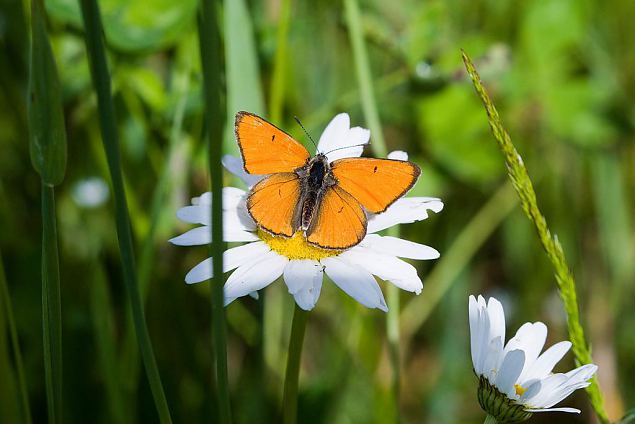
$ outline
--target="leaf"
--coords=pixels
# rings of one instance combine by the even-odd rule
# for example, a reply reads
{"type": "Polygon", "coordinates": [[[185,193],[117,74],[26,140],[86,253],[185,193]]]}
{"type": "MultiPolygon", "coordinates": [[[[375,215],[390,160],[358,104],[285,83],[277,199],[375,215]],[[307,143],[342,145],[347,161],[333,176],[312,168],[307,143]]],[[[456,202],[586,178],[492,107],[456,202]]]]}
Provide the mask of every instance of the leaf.
{"type": "Polygon", "coordinates": [[[27,101],[29,125],[30,153],[32,162],[34,167],[40,175],[44,183],[51,186],[61,183],[64,177],[67,157],[66,144],[66,133],[63,114],[61,88],[54,59],[47,33],[42,0],[33,0],[32,5],[32,40],[30,62],[28,97],[27,101]]]}

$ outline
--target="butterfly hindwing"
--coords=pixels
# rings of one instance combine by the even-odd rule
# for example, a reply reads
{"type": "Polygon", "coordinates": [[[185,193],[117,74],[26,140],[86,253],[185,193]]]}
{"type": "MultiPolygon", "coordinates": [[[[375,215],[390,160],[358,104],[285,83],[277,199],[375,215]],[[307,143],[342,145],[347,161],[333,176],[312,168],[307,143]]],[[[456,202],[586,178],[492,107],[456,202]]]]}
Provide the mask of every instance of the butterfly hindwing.
{"type": "Polygon", "coordinates": [[[366,233],[367,221],[366,216],[359,202],[344,190],[335,185],[326,189],[310,226],[306,232],[308,242],[319,247],[331,249],[346,249],[357,244],[362,240],[366,233]]]}
{"type": "Polygon", "coordinates": [[[251,174],[269,174],[285,172],[291,172],[304,165],[310,156],[308,150],[286,133],[257,115],[246,112],[237,112],[235,122],[235,133],[242,157],[245,170],[251,174]]]}
{"type": "Polygon", "coordinates": [[[350,194],[370,212],[375,213],[383,212],[395,201],[409,190],[414,184],[420,174],[420,168],[413,162],[387,159],[363,158],[346,158],[333,161],[331,169],[340,187],[350,194]]]}
{"type": "Polygon", "coordinates": [[[300,181],[298,177],[295,173],[278,173],[265,178],[256,184],[252,189],[247,199],[247,209],[250,215],[260,227],[273,234],[291,237],[294,233],[296,229],[293,224],[293,219],[296,208],[299,201],[301,192],[300,181]]]}

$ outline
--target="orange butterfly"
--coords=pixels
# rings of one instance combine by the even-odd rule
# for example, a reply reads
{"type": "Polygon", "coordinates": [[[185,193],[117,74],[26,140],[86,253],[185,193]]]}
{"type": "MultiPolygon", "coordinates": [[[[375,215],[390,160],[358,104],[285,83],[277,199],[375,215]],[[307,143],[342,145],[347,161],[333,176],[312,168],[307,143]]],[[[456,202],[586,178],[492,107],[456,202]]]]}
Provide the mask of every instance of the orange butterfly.
{"type": "Polygon", "coordinates": [[[259,227],[276,236],[292,237],[297,231],[303,231],[308,244],[327,249],[347,249],[361,242],[366,234],[367,218],[365,210],[372,213],[381,213],[413,186],[420,174],[420,168],[410,161],[353,157],[338,159],[329,164],[325,152],[312,157],[307,149],[285,132],[258,116],[247,112],[238,112],[235,121],[235,132],[246,172],[250,174],[262,174],[269,175],[253,186],[247,197],[247,210],[259,227]]]}

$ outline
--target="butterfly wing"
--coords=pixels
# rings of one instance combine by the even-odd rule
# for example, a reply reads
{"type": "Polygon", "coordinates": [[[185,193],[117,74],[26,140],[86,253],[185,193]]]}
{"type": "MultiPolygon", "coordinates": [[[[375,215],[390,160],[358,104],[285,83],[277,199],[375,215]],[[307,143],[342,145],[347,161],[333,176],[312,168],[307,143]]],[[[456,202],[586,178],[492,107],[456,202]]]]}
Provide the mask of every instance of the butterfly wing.
{"type": "Polygon", "coordinates": [[[265,178],[256,184],[252,189],[247,199],[246,203],[248,212],[258,225],[272,234],[290,237],[295,233],[296,228],[294,228],[293,219],[296,208],[299,201],[301,190],[299,177],[294,173],[278,173],[265,178]]]}
{"type": "Polygon", "coordinates": [[[339,186],[351,195],[369,211],[373,213],[379,213],[384,211],[393,203],[413,186],[420,174],[420,168],[413,162],[387,159],[363,158],[345,158],[333,162],[331,169],[338,182],[339,186]]]}
{"type": "Polygon", "coordinates": [[[359,202],[347,192],[336,185],[327,188],[319,204],[319,208],[306,232],[308,242],[319,247],[330,249],[346,249],[359,243],[365,235],[367,223],[366,216],[359,202]]]}
{"type": "Polygon", "coordinates": [[[237,112],[235,120],[235,133],[243,161],[245,170],[251,174],[270,174],[284,172],[291,172],[305,164],[310,155],[307,149],[286,133],[257,115],[246,112],[237,112]]]}

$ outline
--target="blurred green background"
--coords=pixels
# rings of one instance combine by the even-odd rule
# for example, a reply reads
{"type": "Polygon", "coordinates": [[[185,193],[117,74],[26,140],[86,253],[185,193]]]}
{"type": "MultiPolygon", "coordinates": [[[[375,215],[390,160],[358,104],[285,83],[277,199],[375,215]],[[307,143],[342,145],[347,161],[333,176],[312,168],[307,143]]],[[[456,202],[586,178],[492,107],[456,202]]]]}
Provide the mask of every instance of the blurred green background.
{"type": "MultiPolygon", "coordinates": [[[[486,116],[461,64],[460,48],[471,54],[533,179],[542,211],[562,243],[577,280],[581,313],[593,351],[609,415],[614,421],[635,404],[635,262],[632,194],[635,187],[635,3],[631,0],[529,0],[521,2],[436,0],[389,2],[367,0],[359,2],[380,116],[389,150],[405,149],[424,171],[412,194],[442,197],[447,208],[439,215],[401,228],[403,237],[436,247],[443,256],[434,262],[416,264],[426,285],[420,297],[402,293],[402,372],[400,408],[403,423],[483,422],[470,361],[467,316],[467,294],[495,295],[505,304],[509,334],[525,321],[543,320],[550,329],[548,344],[567,338],[563,312],[550,266],[507,181],[501,155],[489,131],[486,116]],[[441,294],[439,303],[427,294],[441,294]]],[[[211,387],[209,283],[186,286],[183,275],[207,255],[207,249],[174,247],[166,240],[190,228],[175,219],[175,211],[208,188],[201,77],[196,29],[197,0],[101,0],[121,139],[123,163],[149,329],[172,415],[176,422],[209,422],[215,410],[211,387]]],[[[78,4],[75,0],[46,0],[51,38],[63,88],[68,147],[66,180],[56,190],[62,285],[65,422],[153,422],[158,419],[138,355],[122,282],[107,168],[99,134],[96,100],[90,78],[78,4]]],[[[261,114],[306,142],[292,116],[298,116],[316,139],[333,114],[350,112],[353,125],[365,126],[343,5],[340,1],[231,0],[224,3],[222,24],[228,130],[238,109],[261,114]],[[278,54],[279,29],[288,15],[287,54],[278,54]],[[272,76],[283,70],[279,85],[272,76]]],[[[26,91],[28,64],[28,1],[0,0],[0,251],[15,317],[34,421],[44,422],[46,411],[42,345],[40,262],[41,250],[40,181],[29,160],[26,91]]],[[[300,421],[315,423],[388,422],[394,415],[384,313],[364,309],[326,281],[319,302],[309,319],[300,380],[300,421]]],[[[237,423],[277,421],[293,303],[279,281],[265,290],[259,302],[247,297],[228,306],[228,356],[234,418],[237,423]]],[[[0,423],[21,422],[17,377],[4,300],[0,311],[0,423]]],[[[533,417],[531,422],[595,422],[585,394],[579,391],[565,403],[584,410],[581,416],[548,415],[533,417]]],[[[225,153],[237,152],[231,129],[223,140],[225,153]]],[[[574,366],[570,353],[556,369],[567,370],[574,366]]],[[[228,175],[226,184],[239,184],[228,175]]]]}

